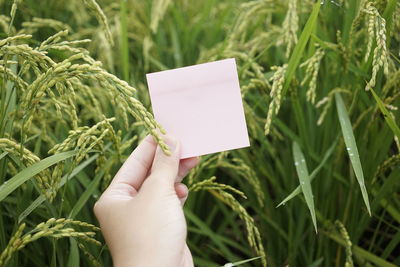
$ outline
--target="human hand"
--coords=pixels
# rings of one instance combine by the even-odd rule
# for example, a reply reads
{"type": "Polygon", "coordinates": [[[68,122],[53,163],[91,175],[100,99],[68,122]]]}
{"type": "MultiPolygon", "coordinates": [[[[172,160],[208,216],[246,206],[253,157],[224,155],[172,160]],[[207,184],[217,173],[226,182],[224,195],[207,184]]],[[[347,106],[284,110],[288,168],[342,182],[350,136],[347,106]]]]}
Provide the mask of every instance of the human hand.
{"type": "Polygon", "coordinates": [[[154,267],[158,266],[169,267],[184,267],[193,266],[192,256],[186,244],[187,227],[182,207],[188,195],[188,188],[180,182],[186,174],[199,162],[198,158],[191,158],[180,160],[180,144],[171,138],[166,136],[165,141],[170,148],[172,155],[166,156],[151,136],[147,136],[129,157],[115,176],[113,180],[94,206],[94,212],[100,223],[101,230],[111,253],[115,267],[143,267],[154,267]]]}

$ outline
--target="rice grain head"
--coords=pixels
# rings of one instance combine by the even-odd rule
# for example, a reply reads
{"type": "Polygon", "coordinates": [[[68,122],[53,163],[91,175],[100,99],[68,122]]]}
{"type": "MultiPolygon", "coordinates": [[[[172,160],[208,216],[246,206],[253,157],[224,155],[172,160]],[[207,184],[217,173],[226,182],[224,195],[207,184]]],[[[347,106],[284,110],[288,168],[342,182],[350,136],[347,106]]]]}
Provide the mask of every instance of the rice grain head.
{"type": "Polygon", "coordinates": [[[297,32],[299,27],[299,19],[297,11],[297,0],[289,0],[289,2],[287,12],[284,20],[282,25],[283,37],[283,41],[286,45],[286,57],[289,57],[290,53],[295,45],[296,45],[298,40],[297,36],[297,32]]]}
{"type": "Polygon", "coordinates": [[[300,65],[300,67],[304,67],[306,68],[305,73],[305,75],[301,84],[303,87],[307,82],[308,84],[308,89],[306,94],[307,100],[308,101],[313,104],[315,103],[316,93],[317,82],[317,78],[322,58],[323,58],[325,53],[323,49],[322,48],[318,48],[313,56],[311,57],[306,61],[300,65]]]}
{"type": "Polygon", "coordinates": [[[275,72],[271,78],[270,80],[272,83],[272,87],[270,93],[271,100],[270,101],[266,122],[264,127],[264,131],[265,135],[268,135],[270,131],[273,116],[277,114],[279,111],[282,99],[282,93],[287,66],[287,64],[284,65],[280,67],[276,66],[271,67],[271,70],[274,70],[275,72]]]}
{"type": "Polygon", "coordinates": [[[244,222],[247,233],[247,239],[250,246],[254,249],[257,254],[257,256],[261,256],[262,266],[267,267],[266,256],[260,233],[255,223],[253,218],[249,215],[246,209],[237,201],[233,195],[223,190],[210,190],[210,193],[230,207],[237,215],[238,213],[239,218],[244,222]]]}
{"type": "MultiPolygon", "coordinates": [[[[0,138],[0,149],[13,155],[21,158],[23,165],[29,166],[40,161],[40,158],[22,145],[13,140],[6,138],[0,138]]],[[[51,175],[48,169],[46,169],[39,173],[40,174],[35,175],[35,179],[40,190],[42,194],[44,194],[48,200],[52,201],[52,196],[49,191],[51,188],[51,175]]]]}
{"type": "Polygon", "coordinates": [[[20,224],[17,230],[13,236],[12,236],[7,245],[0,255],[0,267],[7,266],[8,261],[10,260],[14,253],[20,250],[30,243],[44,237],[60,238],[71,237],[100,246],[102,244],[93,237],[97,234],[93,231],[99,231],[99,228],[91,224],[71,219],[62,218],[58,219],[52,218],[46,221],[39,224],[34,228],[30,231],[23,235],[23,232],[26,226],[25,223],[20,224]],[[76,231],[74,228],[66,227],[70,225],[88,228],[92,231],[82,232],[76,231]]]}
{"type": "Polygon", "coordinates": [[[380,69],[383,69],[385,76],[388,76],[389,72],[388,64],[389,54],[387,50],[386,43],[386,22],[384,18],[380,15],[378,11],[375,7],[372,2],[368,2],[364,11],[367,15],[368,25],[368,39],[367,52],[364,59],[368,59],[370,53],[371,53],[373,38],[375,35],[376,46],[373,53],[372,72],[370,81],[369,81],[364,89],[369,90],[375,86],[376,82],[376,77],[380,69]]]}
{"type": "Polygon", "coordinates": [[[107,39],[111,45],[112,47],[114,44],[113,38],[112,36],[108,22],[107,18],[99,5],[96,1],[97,0],[83,0],[84,4],[90,9],[95,16],[102,27],[105,33],[107,39]]]}
{"type": "Polygon", "coordinates": [[[166,11],[167,11],[168,7],[171,3],[173,1],[169,0],[154,0],[153,2],[152,0],[151,16],[150,29],[151,29],[153,33],[157,32],[158,27],[160,22],[164,16],[166,11]]]}
{"type": "Polygon", "coordinates": [[[340,234],[344,240],[346,249],[345,248],[346,254],[345,267],[353,267],[354,265],[352,257],[352,243],[350,239],[349,235],[344,225],[338,220],[336,220],[335,223],[336,226],[339,230],[340,234]]]}

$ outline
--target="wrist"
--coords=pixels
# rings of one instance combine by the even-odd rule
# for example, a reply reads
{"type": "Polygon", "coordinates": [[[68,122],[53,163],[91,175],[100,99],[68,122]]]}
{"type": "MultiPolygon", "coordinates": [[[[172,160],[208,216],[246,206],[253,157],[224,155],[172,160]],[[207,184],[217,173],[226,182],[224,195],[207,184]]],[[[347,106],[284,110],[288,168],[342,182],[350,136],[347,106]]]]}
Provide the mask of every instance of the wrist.
{"type": "Polygon", "coordinates": [[[120,251],[117,253],[112,253],[113,263],[113,267],[144,267],[142,266],[151,267],[166,267],[165,261],[161,255],[154,249],[150,251],[134,250],[131,247],[130,251],[120,251]]]}

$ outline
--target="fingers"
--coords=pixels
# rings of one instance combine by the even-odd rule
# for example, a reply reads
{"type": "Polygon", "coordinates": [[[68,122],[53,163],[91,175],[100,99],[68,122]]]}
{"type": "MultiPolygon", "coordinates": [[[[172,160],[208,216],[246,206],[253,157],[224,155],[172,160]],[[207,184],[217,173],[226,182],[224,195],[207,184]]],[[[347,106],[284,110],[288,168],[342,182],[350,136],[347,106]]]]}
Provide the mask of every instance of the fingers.
{"type": "Polygon", "coordinates": [[[183,207],[188,197],[188,195],[189,191],[186,185],[181,183],[181,182],[191,169],[195,167],[200,161],[199,157],[191,157],[193,158],[188,158],[180,160],[179,170],[178,173],[177,177],[175,181],[175,191],[181,203],[182,208],[183,207]]]}
{"type": "Polygon", "coordinates": [[[166,182],[172,186],[175,182],[175,180],[178,174],[180,159],[180,146],[178,141],[171,137],[167,136],[163,138],[165,142],[169,147],[172,155],[167,156],[158,145],[151,170],[151,174],[149,179],[156,179],[160,181],[166,182]]]}
{"type": "Polygon", "coordinates": [[[189,171],[197,165],[200,161],[199,157],[191,157],[193,158],[188,158],[180,160],[180,162],[178,174],[176,179],[175,182],[181,182],[185,176],[189,173],[189,171]]]}
{"type": "Polygon", "coordinates": [[[183,206],[188,196],[189,191],[186,185],[181,183],[175,183],[175,191],[180,201],[182,206],[183,206]]]}
{"type": "MultiPolygon", "coordinates": [[[[132,187],[137,191],[142,184],[151,166],[156,150],[157,145],[152,136],[150,135],[143,139],[143,140],[135,150],[131,154],[128,158],[115,176],[113,180],[110,185],[110,189],[118,184],[124,184],[128,185],[132,187]]],[[[120,186],[117,187],[120,188],[120,186]]]]}

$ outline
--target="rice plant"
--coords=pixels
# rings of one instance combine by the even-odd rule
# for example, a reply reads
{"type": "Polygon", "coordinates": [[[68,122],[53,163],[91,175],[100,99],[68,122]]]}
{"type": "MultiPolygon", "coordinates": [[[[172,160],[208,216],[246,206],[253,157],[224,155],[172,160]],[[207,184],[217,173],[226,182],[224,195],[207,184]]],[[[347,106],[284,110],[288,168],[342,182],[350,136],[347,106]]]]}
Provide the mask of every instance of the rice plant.
{"type": "Polygon", "coordinates": [[[188,241],[196,266],[355,266],[400,266],[400,260],[400,155],[399,104],[400,86],[400,3],[395,0],[316,1],[306,0],[206,0],[202,1],[74,0],[66,1],[0,0],[0,266],[111,266],[111,259],[92,210],[94,203],[128,155],[145,135],[152,134],[167,154],[168,149],[159,135],[165,131],[153,118],[145,80],[145,73],[185,66],[230,57],[236,58],[251,147],[202,157],[201,162],[186,178],[191,194],[184,208],[189,229],[188,241]]]}

